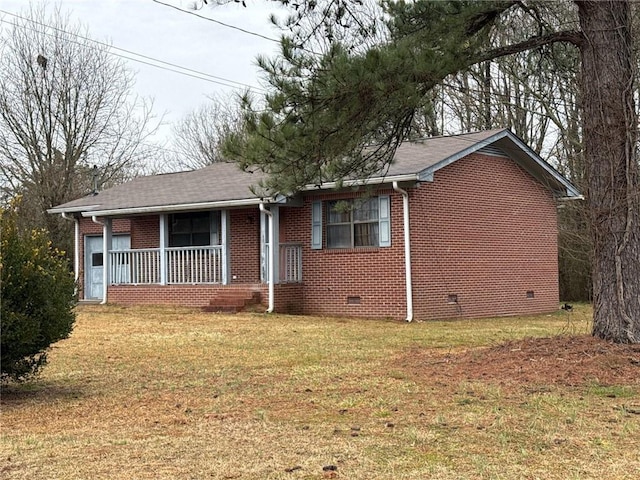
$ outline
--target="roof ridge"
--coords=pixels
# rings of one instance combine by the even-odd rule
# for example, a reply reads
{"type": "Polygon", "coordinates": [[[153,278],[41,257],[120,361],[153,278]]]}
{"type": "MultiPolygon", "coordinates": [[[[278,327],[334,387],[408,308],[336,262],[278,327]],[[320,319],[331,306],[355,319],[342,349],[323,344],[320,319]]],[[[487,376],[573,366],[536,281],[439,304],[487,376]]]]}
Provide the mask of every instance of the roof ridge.
{"type": "Polygon", "coordinates": [[[502,131],[510,131],[509,127],[502,127],[498,128],[485,130],[478,130],[470,132],[466,132],[455,134],[445,134],[427,137],[423,137],[414,139],[407,140],[406,142],[411,143],[417,143],[435,139],[451,138],[458,137],[474,135],[479,134],[486,134],[489,136],[502,131]]]}

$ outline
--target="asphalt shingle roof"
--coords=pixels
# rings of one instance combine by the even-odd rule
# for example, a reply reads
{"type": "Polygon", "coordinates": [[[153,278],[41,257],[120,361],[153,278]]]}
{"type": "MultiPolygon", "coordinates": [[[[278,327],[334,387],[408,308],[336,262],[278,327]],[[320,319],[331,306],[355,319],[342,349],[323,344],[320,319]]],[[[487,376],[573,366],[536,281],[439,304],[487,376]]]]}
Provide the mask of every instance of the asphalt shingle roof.
{"type": "MultiPolygon", "coordinates": [[[[199,205],[258,203],[260,199],[251,191],[251,186],[256,185],[263,175],[259,172],[251,173],[242,171],[233,163],[217,163],[199,170],[143,177],[67,203],[51,209],[49,213],[70,212],[103,212],[116,213],[121,210],[131,213],[137,210],[153,209],[158,210],[185,207],[195,208],[199,205]]],[[[530,154],[514,143],[518,139],[506,129],[499,129],[444,137],[435,137],[415,142],[405,143],[399,147],[392,163],[384,175],[386,177],[398,177],[406,175],[416,175],[431,168],[435,168],[488,144],[500,147],[521,164],[532,163],[532,175],[551,175],[561,187],[566,183],[570,191],[577,193],[569,183],[541,160],[532,160],[530,154]]]]}
{"type": "Polygon", "coordinates": [[[505,128],[450,136],[433,137],[422,140],[403,143],[397,150],[393,162],[389,168],[387,175],[399,175],[417,173],[482,142],[501,132],[505,131],[505,128]]]}
{"type": "Polygon", "coordinates": [[[261,174],[243,172],[234,163],[217,163],[198,170],[141,177],[100,192],[96,195],[91,195],[60,205],[52,210],[80,211],[85,209],[92,210],[104,210],[127,209],[160,206],[167,206],[253,199],[257,197],[249,190],[260,178],[261,174]]]}

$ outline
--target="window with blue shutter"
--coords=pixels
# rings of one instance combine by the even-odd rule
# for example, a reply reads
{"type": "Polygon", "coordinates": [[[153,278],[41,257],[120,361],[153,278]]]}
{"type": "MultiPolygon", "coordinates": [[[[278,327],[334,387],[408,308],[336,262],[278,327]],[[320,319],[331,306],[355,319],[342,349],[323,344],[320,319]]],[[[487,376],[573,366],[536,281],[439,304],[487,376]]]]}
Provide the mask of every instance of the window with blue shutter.
{"type": "Polygon", "coordinates": [[[327,248],[387,247],[391,246],[390,231],[390,199],[388,195],[376,197],[331,201],[327,202],[327,218],[326,235],[327,248]]]}

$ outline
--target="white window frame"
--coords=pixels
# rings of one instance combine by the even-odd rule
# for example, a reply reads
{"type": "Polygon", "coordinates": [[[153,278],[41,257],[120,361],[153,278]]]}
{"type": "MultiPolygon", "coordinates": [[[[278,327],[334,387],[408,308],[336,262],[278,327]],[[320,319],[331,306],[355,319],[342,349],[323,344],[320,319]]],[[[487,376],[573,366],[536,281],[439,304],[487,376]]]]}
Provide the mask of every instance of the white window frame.
{"type": "Polygon", "coordinates": [[[359,224],[376,222],[375,220],[365,221],[360,221],[354,220],[352,212],[349,222],[335,223],[329,223],[331,205],[341,201],[348,202],[352,204],[358,201],[358,198],[353,198],[324,202],[328,205],[324,209],[321,201],[312,201],[311,249],[322,249],[323,224],[323,214],[326,209],[326,229],[333,225],[350,225],[350,246],[329,246],[327,241],[327,248],[333,250],[345,249],[350,248],[361,249],[387,247],[391,247],[390,199],[389,195],[381,195],[376,197],[371,197],[378,200],[378,240],[377,245],[355,246],[355,225],[359,224]]]}

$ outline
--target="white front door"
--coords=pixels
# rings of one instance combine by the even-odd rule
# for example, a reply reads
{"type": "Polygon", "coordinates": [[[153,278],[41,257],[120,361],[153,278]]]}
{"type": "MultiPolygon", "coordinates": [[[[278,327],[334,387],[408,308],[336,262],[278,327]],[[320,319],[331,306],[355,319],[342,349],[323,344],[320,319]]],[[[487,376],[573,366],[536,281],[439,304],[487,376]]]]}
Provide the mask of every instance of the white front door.
{"type": "MultiPolygon", "coordinates": [[[[104,267],[103,240],[103,236],[85,236],[85,299],[103,299],[103,279],[104,267]]],[[[130,248],[130,235],[114,235],[112,238],[112,250],[126,250],[130,248]]]]}
{"type": "Polygon", "coordinates": [[[85,283],[86,281],[85,296],[86,299],[99,299],[103,298],[103,268],[104,263],[103,252],[103,236],[87,236],[85,239],[85,283]]]}

